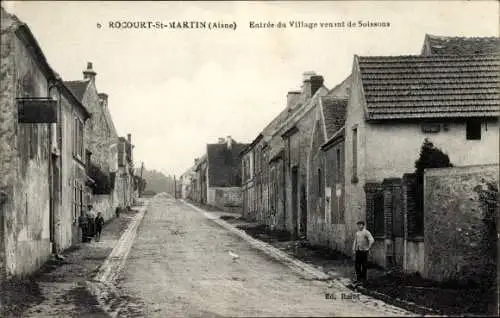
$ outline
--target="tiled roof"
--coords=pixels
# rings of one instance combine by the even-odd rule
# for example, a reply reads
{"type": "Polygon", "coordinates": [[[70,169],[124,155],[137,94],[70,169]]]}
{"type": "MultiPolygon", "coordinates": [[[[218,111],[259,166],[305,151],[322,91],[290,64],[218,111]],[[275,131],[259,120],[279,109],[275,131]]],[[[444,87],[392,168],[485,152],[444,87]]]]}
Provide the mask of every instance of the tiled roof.
{"type": "Polygon", "coordinates": [[[79,80],[77,81],[64,81],[64,83],[70,90],[76,98],[80,101],[82,101],[83,97],[88,85],[89,81],[85,80],[79,80]]]}
{"type": "Polygon", "coordinates": [[[233,141],[231,149],[228,148],[226,143],[220,144],[207,144],[207,154],[209,167],[208,171],[209,181],[209,186],[216,187],[236,187],[241,186],[241,160],[239,155],[248,144],[242,144],[233,141]]]}
{"type": "Polygon", "coordinates": [[[334,141],[340,140],[345,137],[345,126],[343,126],[335,132],[323,145],[321,145],[322,150],[327,150],[329,149],[331,145],[336,144],[336,142],[334,141]]]}
{"type": "Polygon", "coordinates": [[[460,37],[438,36],[426,34],[424,45],[422,52],[423,55],[465,55],[488,54],[500,54],[500,38],[496,37],[460,37]]]}
{"type": "Polygon", "coordinates": [[[326,138],[330,138],[333,134],[343,126],[345,122],[346,111],[347,105],[347,99],[340,98],[333,96],[325,96],[321,98],[321,100],[323,113],[325,126],[327,135],[326,138]]]}
{"type": "Polygon", "coordinates": [[[363,89],[367,105],[368,119],[419,118],[456,117],[495,117],[500,115],[499,107],[499,78],[500,56],[486,56],[421,56],[357,57],[363,89]]]}
{"type": "Polygon", "coordinates": [[[253,141],[244,148],[240,154],[240,157],[245,155],[245,153],[246,153],[256,145],[263,137],[262,133],[261,135],[260,133],[253,141]]]}

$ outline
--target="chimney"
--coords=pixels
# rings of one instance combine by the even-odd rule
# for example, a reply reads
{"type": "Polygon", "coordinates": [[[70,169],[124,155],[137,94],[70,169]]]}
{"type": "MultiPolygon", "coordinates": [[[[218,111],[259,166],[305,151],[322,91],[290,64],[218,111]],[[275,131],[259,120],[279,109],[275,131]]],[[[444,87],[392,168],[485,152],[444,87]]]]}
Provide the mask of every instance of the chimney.
{"type": "Polygon", "coordinates": [[[306,99],[311,98],[316,92],[323,84],[324,78],[320,75],[318,75],[314,72],[306,72],[304,73],[303,74],[303,80],[302,91],[304,94],[306,99]]]}
{"type": "Polygon", "coordinates": [[[129,133],[128,132],[127,137],[128,143],[131,144],[131,134],[129,133]]]}
{"type": "Polygon", "coordinates": [[[225,143],[225,139],[223,138],[218,138],[218,144],[224,144],[225,143]]]}
{"type": "Polygon", "coordinates": [[[287,108],[293,108],[296,104],[300,97],[301,92],[299,91],[289,91],[287,94],[287,108]]]}
{"type": "Polygon", "coordinates": [[[100,103],[103,108],[106,108],[108,104],[108,95],[105,93],[99,93],[98,95],[100,99],[100,103]]]}
{"type": "Polygon", "coordinates": [[[228,150],[229,149],[233,148],[232,147],[233,140],[232,140],[231,136],[227,136],[226,141],[228,150]]]}
{"type": "Polygon", "coordinates": [[[97,74],[93,69],[93,67],[92,62],[88,62],[87,65],[87,69],[83,71],[84,79],[88,79],[91,81],[95,82],[95,77],[97,74]]]}
{"type": "Polygon", "coordinates": [[[195,158],[194,160],[194,164],[197,165],[199,161],[199,158],[195,158]]]}

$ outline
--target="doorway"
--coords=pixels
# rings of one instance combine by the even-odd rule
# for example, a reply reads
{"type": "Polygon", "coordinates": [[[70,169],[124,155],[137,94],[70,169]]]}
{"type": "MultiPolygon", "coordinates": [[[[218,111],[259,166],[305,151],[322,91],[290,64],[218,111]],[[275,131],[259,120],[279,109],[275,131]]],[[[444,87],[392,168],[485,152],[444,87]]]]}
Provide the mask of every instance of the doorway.
{"type": "Polygon", "coordinates": [[[52,248],[51,252],[56,254],[57,250],[56,233],[57,229],[56,228],[57,218],[60,201],[60,186],[59,177],[58,156],[53,154],[51,155],[50,170],[50,182],[49,197],[50,195],[49,204],[50,207],[49,212],[49,225],[50,241],[52,248]]]}

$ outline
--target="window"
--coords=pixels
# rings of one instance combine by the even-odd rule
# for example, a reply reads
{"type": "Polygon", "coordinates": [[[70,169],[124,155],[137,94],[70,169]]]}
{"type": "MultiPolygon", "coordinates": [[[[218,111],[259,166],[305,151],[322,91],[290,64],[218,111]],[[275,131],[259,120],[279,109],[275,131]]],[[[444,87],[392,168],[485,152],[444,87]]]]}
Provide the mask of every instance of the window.
{"type": "Polygon", "coordinates": [[[78,198],[79,200],[79,186],[77,180],[74,180],[73,187],[73,218],[75,222],[77,221],[79,216],[80,216],[79,205],[78,198]]]}
{"type": "Polygon", "coordinates": [[[74,118],[73,133],[73,154],[83,160],[84,158],[84,142],[83,144],[84,127],[83,122],[78,119],[79,118],[74,118]]]}
{"type": "Polygon", "coordinates": [[[351,182],[356,182],[358,181],[357,172],[357,159],[358,155],[357,150],[358,144],[357,140],[358,136],[358,131],[356,126],[352,130],[352,178],[351,182]]]}
{"type": "Polygon", "coordinates": [[[466,124],[466,136],[467,140],[480,140],[481,138],[481,122],[480,120],[476,120],[472,119],[474,120],[468,120],[466,124]]]}

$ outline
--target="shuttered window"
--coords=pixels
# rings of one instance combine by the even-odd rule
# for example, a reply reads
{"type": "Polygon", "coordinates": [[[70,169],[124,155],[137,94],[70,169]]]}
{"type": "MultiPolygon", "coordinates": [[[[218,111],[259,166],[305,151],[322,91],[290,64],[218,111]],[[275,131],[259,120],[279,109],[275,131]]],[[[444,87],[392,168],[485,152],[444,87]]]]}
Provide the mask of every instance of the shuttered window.
{"type": "Polygon", "coordinates": [[[374,231],[374,235],[379,236],[383,236],[385,231],[384,230],[384,198],[383,193],[384,192],[380,191],[376,193],[375,192],[374,199],[374,227],[375,225],[374,231]]]}

